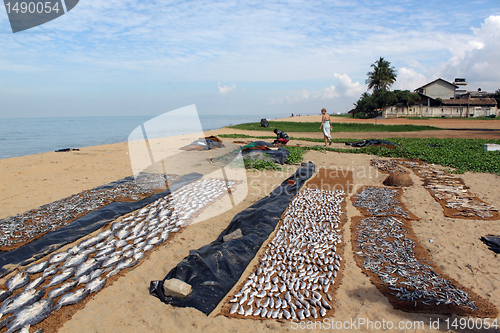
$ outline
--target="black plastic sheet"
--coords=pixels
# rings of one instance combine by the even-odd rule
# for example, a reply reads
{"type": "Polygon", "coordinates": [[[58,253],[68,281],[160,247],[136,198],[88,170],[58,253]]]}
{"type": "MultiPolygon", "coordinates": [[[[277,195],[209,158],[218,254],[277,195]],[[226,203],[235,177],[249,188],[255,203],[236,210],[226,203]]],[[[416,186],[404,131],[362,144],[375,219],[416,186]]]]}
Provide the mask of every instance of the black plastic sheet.
{"type": "Polygon", "coordinates": [[[17,265],[25,266],[68,244],[73,242],[90,233],[121,216],[141,208],[167,195],[185,185],[200,179],[204,175],[197,173],[191,173],[184,176],[180,179],[169,184],[169,189],[135,202],[113,202],[94,211],[90,212],[67,225],[57,230],[47,233],[40,238],[24,245],[14,250],[6,252],[0,252],[0,278],[14,270],[17,265]]]}
{"type": "Polygon", "coordinates": [[[354,147],[365,147],[371,145],[377,145],[381,144],[392,145],[399,145],[395,143],[389,141],[383,140],[369,139],[371,140],[362,140],[358,142],[352,143],[347,142],[344,144],[354,147]]]}
{"type": "Polygon", "coordinates": [[[488,246],[489,250],[490,250],[496,253],[500,253],[500,237],[491,235],[487,235],[489,236],[483,236],[481,237],[481,241],[488,246]]]}
{"type": "Polygon", "coordinates": [[[293,198],[299,191],[307,179],[314,175],[315,166],[311,161],[309,163],[303,163],[296,173],[285,181],[268,195],[235,216],[228,226],[215,241],[196,250],[191,250],[189,255],[170,271],[162,281],[151,281],[150,286],[150,293],[165,303],[183,307],[193,307],[208,315],[216,308],[218,304],[236,283],[263,243],[274,230],[283,213],[293,198]],[[165,280],[173,278],[179,279],[191,285],[192,289],[191,293],[184,298],[165,296],[163,292],[163,284],[165,280]],[[238,229],[242,231],[243,237],[224,242],[222,237],[238,229]],[[287,180],[295,180],[295,185],[287,185],[287,180]]]}

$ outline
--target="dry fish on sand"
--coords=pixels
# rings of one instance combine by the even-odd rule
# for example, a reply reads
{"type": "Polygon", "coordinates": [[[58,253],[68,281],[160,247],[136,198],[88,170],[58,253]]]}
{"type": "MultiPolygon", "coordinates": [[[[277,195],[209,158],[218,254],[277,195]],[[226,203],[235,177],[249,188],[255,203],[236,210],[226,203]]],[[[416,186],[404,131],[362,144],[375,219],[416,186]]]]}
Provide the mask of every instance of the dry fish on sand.
{"type": "Polygon", "coordinates": [[[435,199],[443,206],[444,210],[445,216],[457,218],[484,219],[492,220],[496,219],[500,219],[500,214],[494,206],[485,202],[477,197],[474,193],[470,192],[468,188],[460,177],[452,175],[440,169],[435,165],[416,160],[415,161],[396,159],[390,160],[372,160],[372,164],[384,171],[391,167],[397,168],[398,165],[407,168],[412,169],[424,182],[424,186],[435,199]]]}
{"type": "Polygon", "coordinates": [[[389,299],[395,308],[410,312],[441,313],[451,313],[481,317],[496,317],[498,313],[496,307],[482,299],[471,291],[461,286],[455,281],[444,274],[428,257],[427,252],[417,241],[409,221],[395,217],[354,217],[352,221],[352,229],[353,247],[357,264],[370,277],[372,281],[389,299]]]}
{"type": "Polygon", "coordinates": [[[50,255],[48,259],[27,267],[25,271],[20,271],[7,280],[6,285],[7,290],[0,291],[0,298],[5,298],[0,309],[0,314],[15,313],[1,323],[6,324],[14,319],[17,323],[14,327],[34,320],[17,320],[17,314],[36,302],[48,291],[48,299],[55,299],[59,297],[57,308],[82,302],[89,294],[99,292],[106,284],[108,280],[99,276],[105,274],[108,278],[136,265],[143,258],[145,252],[161,244],[174,234],[202,209],[227,192],[229,187],[234,189],[236,182],[217,179],[204,179],[187,185],[139,210],[112,223],[110,228],[82,241],[65,251],[50,255]],[[24,286],[26,290],[20,293],[16,290],[24,286]],[[31,274],[34,280],[29,284],[31,274]]]}
{"type": "Polygon", "coordinates": [[[7,325],[7,329],[6,333],[11,333],[15,332],[28,325],[34,325],[42,321],[50,315],[54,309],[54,302],[52,299],[46,298],[42,300],[31,305],[27,307],[15,314],[15,318],[7,325]]]}
{"type": "Polygon", "coordinates": [[[164,188],[167,181],[175,180],[179,176],[175,176],[156,174],[151,174],[137,179],[137,180],[126,181],[120,184],[115,184],[82,192],[19,215],[0,220],[0,247],[8,247],[4,250],[10,250],[16,247],[16,244],[28,241],[45,233],[67,224],[78,217],[102,207],[113,201],[126,200],[131,200],[136,201],[146,196],[153,194],[152,188],[164,188]]]}
{"type": "Polygon", "coordinates": [[[223,311],[225,315],[245,318],[262,319],[266,318],[294,320],[323,317],[332,309],[331,294],[334,284],[339,284],[342,258],[339,254],[342,243],[341,217],[343,213],[341,209],[345,194],[342,190],[336,192],[313,189],[303,189],[292,201],[287,208],[273,238],[265,249],[257,267],[224,307],[223,311]]]}
{"type": "Polygon", "coordinates": [[[367,186],[360,189],[356,194],[352,196],[353,205],[366,215],[371,216],[398,216],[410,219],[419,219],[408,211],[398,198],[400,198],[402,193],[401,189],[386,188],[382,187],[367,186]]]}

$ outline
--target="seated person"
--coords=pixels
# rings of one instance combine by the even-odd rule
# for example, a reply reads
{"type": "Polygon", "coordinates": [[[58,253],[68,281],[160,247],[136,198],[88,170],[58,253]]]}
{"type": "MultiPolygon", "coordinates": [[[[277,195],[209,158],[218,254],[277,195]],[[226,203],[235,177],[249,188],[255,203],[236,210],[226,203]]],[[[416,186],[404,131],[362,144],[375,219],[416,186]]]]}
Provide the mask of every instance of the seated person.
{"type": "Polygon", "coordinates": [[[274,129],[274,133],[277,135],[277,139],[272,143],[276,144],[280,144],[287,145],[285,144],[289,141],[289,137],[286,132],[280,131],[278,129],[274,129]]]}

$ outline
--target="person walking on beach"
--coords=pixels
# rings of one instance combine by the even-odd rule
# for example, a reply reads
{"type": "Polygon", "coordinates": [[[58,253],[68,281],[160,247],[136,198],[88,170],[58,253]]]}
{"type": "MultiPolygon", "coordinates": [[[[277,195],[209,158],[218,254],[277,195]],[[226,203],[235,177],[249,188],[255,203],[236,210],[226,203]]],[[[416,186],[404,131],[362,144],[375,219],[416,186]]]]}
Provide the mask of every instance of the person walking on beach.
{"type": "Polygon", "coordinates": [[[287,133],[283,131],[279,131],[278,129],[274,129],[274,133],[277,135],[277,139],[272,143],[275,144],[280,144],[287,145],[285,144],[289,141],[289,137],[287,133]]]}
{"type": "Polygon", "coordinates": [[[325,144],[324,147],[327,147],[327,140],[329,140],[329,145],[333,144],[332,143],[330,132],[332,128],[332,123],[331,125],[330,117],[327,113],[325,108],[322,108],[321,111],[322,117],[322,121],[319,129],[320,131],[323,126],[323,131],[325,144]]]}

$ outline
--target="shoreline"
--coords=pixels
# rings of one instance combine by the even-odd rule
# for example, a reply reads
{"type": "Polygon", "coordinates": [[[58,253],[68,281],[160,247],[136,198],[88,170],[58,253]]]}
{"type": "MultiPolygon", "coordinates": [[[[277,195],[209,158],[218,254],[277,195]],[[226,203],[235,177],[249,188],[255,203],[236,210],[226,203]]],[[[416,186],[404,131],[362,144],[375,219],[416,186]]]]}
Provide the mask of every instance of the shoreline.
{"type": "MultiPolygon", "coordinates": [[[[128,142],[117,143],[83,147],[77,147],[80,151],[58,152],[48,152],[0,159],[0,172],[5,180],[0,183],[0,219],[16,215],[77,193],[133,175],[128,149],[128,142]],[[57,184],[65,184],[64,188],[57,184]]],[[[432,137],[443,138],[500,139],[500,131],[471,131],[437,130],[433,131],[399,132],[334,132],[331,137],[358,140],[370,138],[379,139],[410,136],[424,138],[432,137]]],[[[205,136],[236,133],[254,136],[273,136],[272,131],[248,131],[224,127],[204,132],[205,136]]],[[[323,139],[322,131],[316,132],[293,132],[287,133],[292,137],[307,137],[323,139]]],[[[276,119],[276,121],[316,121],[322,118],[318,116],[300,116],[276,119]]],[[[469,120],[468,122],[477,122],[479,126],[484,122],[491,123],[491,121],[469,120]]],[[[229,138],[222,138],[222,142],[229,143],[236,139],[229,138]]],[[[316,145],[311,142],[300,142],[304,145],[316,145]]],[[[387,119],[386,121],[401,121],[402,117],[397,119],[387,119]]],[[[342,148],[344,144],[336,144],[337,148],[342,148]]],[[[291,144],[299,143],[292,139],[291,144]]],[[[500,120],[497,125],[500,129],[500,120]]]]}

